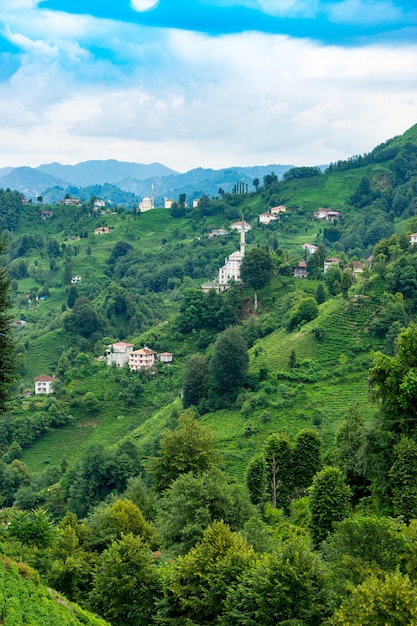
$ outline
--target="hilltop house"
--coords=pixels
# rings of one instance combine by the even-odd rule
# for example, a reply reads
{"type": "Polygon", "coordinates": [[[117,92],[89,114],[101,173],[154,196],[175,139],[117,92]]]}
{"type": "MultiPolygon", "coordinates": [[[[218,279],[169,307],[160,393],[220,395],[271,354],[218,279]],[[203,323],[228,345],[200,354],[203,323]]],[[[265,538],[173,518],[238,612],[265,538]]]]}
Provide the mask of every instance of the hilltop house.
{"type": "Polygon", "coordinates": [[[106,357],[108,365],[116,364],[118,368],[119,367],[123,367],[128,361],[129,354],[133,351],[134,345],[130,343],[122,342],[118,342],[109,345],[106,351],[106,357]]]}
{"type": "Polygon", "coordinates": [[[340,259],[336,257],[331,257],[325,260],[324,261],[323,271],[325,274],[327,270],[334,265],[338,266],[340,263],[340,259]]]}
{"type": "Polygon", "coordinates": [[[314,217],[317,219],[330,222],[336,221],[340,219],[340,213],[326,208],[320,208],[314,213],[314,217]]]}
{"type": "Polygon", "coordinates": [[[80,283],[81,281],[81,277],[78,275],[74,275],[73,277],[72,275],[71,282],[72,284],[76,283],[80,283]]]}
{"type": "Polygon", "coordinates": [[[158,359],[163,363],[167,365],[171,364],[173,360],[173,354],[169,352],[163,352],[158,355],[158,359]]]}
{"type": "Polygon", "coordinates": [[[53,393],[52,385],[55,378],[48,375],[42,375],[34,379],[35,385],[35,395],[45,394],[49,394],[53,393]]]}
{"type": "Polygon", "coordinates": [[[314,254],[317,250],[317,246],[311,244],[306,243],[301,245],[302,249],[307,251],[310,254],[314,254]]]}
{"type": "Polygon", "coordinates": [[[80,199],[76,197],[70,197],[65,199],[59,202],[62,204],[66,206],[79,206],[81,203],[80,199]]]}
{"type": "Polygon", "coordinates": [[[48,219],[52,218],[54,214],[52,211],[48,210],[45,210],[41,212],[41,218],[45,220],[48,219]]]}
{"type": "Polygon", "coordinates": [[[296,278],[307,278],[308,276],[307,265],[305,261],[300,261],[297,266],[296,265],[293,269],[293,276],[296,278]]]}
{"type": "Polygon", "coordinates": [[[156,352],[152,350],[145,345],[142,349],[136,350],[129,353],[128,357],[128,361],[129,367],[131,371],[139,371],[137,370],[148,368],[153,366],[155,362],[156,358],[156,352]]]}
{"type": "Polygon", "coordinates": [[[241,221],[235,222],[231,224],[230,228],[231,228],[240,232],[247,232],[251,230],[251,228],[250,224],[246,222],[242,219],[241,221]]]}
{"type": "Polygon", "coordinates": [[[278,215],[280,213],[285,213],[286,211],[286,206],[282,205],[278,205],[280,206],[271,207],[270,209],[270,213],[274,215],[278,215]]]}
{"type": "Polygon", "coordinates": [[[351,264],[352,270],[352,274],[354,279],[358,278],[359,275],[363,273],[364,269],[364,266],[362,262],[357,261],[353,261],[351,264]]]}
{"type": "Polygon", "coordinates": [[[417,233],[415,233],[410,235],[410,242],[413,246],[413,244],[417,244],[417,233]]]}
{"type": "Polygon", "coordinates": [[[226,236],[228,235],[228,231],[225,229],[213,229],[208,235],[209,238],[226,236]]]}
{"type": "Polygon", "coordinates": [[[266,212],[259,215],[259,221],[261,224],[265,224],[268,225],[273,221],[277,220],[277,215],[267,212],[266,212]]]}
{"type": "Polygon", "coordinates": [[[99,235],[108,234],[110,231],[108,227],[103,226],[95,229],[94,232],[95,235],[99,235]]]}

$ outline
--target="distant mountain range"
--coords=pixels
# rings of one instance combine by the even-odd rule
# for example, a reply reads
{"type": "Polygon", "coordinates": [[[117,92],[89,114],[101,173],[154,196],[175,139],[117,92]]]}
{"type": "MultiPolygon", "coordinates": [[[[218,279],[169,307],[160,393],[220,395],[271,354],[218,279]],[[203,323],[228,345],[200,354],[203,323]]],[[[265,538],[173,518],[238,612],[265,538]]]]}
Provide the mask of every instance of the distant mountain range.
{"type": "Polygon", "coordinates": [[[205,194],[210,196],[217,195],[221,187],[226,192],[231,192],[235,184],[242,183],[253,191],[253,179],[258,178],[261,182],[264,176],[273,172],[280,178],[292,165],[273,164],[264,166],[234,167],[216,170],[212,169],[197,168],[184,173],[177,172],[159,163],[143,164],[113,160],[93,160],[71,165],[63,165],[59,163],[45,164],[35,168],[27,167],[8,167],[0,168],[0,187],[20,191],[28,199],[35,199],[41,195],[45,203],[55,203],[64,198],[66,193],[87,200],[93,195],[114,203],[129,206],[147,196],[151,196],[153,184],[156,205],[161,204],[166,197],[176,199],[184,192],[190,201],[205,194]]]}

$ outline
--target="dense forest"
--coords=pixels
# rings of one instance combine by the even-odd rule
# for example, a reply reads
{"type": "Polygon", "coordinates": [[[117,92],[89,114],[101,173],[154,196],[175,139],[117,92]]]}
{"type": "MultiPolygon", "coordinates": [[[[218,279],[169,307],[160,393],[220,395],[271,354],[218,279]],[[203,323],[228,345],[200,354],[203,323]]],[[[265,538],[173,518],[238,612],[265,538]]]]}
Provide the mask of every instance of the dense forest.
{"type": "Polygon", "coordinates": [[[19,601],[34,624],[77,623],[124,625],[311,626],[417,624],[417,246],[410,235],[417,233],[417,126],[368,154],[331,165],[324,173],[318,168],[292,168],[280,179],[273,173],[253,182],[254,192],[237,182],[233,192],[200,198],[198,207],[188,207],[183,193],[169,210],[157,209],[143,213],[123,208],[96,210],[94,197],[76,206],[25,204],[17,191],[0,190],[1,245],[0,298],[0,575],[0,623],[25,624],[19,601]],[[118,340],[172,354],[174,363],[137,371],[106,364],[106,349],[118,340]],[[229,227],[243,216],[249,225],[240,281],[223,292],[201,290],[201,285],[215,277],[225,258],[239,248],[239,234],[229,227]],[[53,375],[53,394],[33,395],[33,378],[53,375]],[[260,223],[259,216],[280,204],[287,209],[268,225],[260,223]],[[322,207],[334,210],[338,219],[323,221],[313,215],[322,207]],[[300,262],[308,277],[296,277],[300,262]],[[106,226],[106,235],[95,235],[95,229],[106,226]],[[220,227],[229,234],[212,236],[220,227]]]}

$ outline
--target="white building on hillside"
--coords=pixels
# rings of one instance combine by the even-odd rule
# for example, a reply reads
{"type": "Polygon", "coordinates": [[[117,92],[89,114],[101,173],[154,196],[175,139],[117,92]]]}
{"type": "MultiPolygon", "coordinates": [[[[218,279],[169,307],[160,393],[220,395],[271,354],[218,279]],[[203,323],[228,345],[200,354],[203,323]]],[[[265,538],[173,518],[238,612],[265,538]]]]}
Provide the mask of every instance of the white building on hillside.
{"type": "Polygon", "coordinates": [[[130,343],[122,342],[116,342],[116,343],[109,345],[106,351],[106,356],[107,364],[110,365],[115,364],[119,367],[123,367],[128,362],[129,354],[133,351],[134,345],[130,343]]]}
{"type": "MultiPolygon", "coordinates": [[[[229,286],[231,281],[240,282],[240,268],[245,252],[245,227],[240,227],[240,250],[233,253],[225,259],[225,263],[223,267],[220,268],[218,276],[218,291],[225,291],[229,286]]],[[[239,224],[245,224],[243,221],[239,224]]]]}
{"type": "Polygon", "coordinates": [[[137,371],[141,369],[152,367],[154,365],[156,358],[156,352],[150,349],[145,345],[144,348],[137,350],[133,351],[129,354],[128,359],[129,367],[131,371],[137,371]]]}
{"type": "Polygon", "coordinates": [[[45,394],[49,394],[53,393],[52,385],[54,380],[54,377],[47,375],[42,375],[34,379],[35,385],[35,395],[45,394]]]}

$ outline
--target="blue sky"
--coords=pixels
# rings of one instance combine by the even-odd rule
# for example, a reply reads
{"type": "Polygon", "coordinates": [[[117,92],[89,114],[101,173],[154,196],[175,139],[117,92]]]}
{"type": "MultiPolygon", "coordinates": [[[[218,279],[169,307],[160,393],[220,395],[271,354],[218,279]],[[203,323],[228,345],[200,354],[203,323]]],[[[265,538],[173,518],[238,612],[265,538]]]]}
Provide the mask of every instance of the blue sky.
{"type": "Polygon", "coordinates": [[[326,163],[370,150],[378,143],[403,132],[417,121],[417,11],[412,0],[117,0],[0,0],[0,113],[2,122],[0,166],[37,165],[50,162],[73,163],[91,159],[115,159],[147,163],[159,161],[181,172],[196,167],[221,167],[277,163],[306,165],[326,163]]]}

